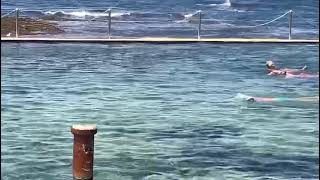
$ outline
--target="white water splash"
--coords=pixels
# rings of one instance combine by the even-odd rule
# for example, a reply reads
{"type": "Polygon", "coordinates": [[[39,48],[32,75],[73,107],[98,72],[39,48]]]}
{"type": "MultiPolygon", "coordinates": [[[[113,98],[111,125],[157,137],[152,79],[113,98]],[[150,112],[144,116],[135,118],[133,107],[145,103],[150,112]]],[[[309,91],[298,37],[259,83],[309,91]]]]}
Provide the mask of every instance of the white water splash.
{"type": "Polygon", "coordinates": [[[237,93],[237,94],[234,98],[234,99],[243,100],[248,100],[246,99],[250,98],[252,97],[241,93],[237,93]]]}
{"type": "Polygon", "coordinates": [[[184,16],[186,20],[190,19],[198,14],[196,13],[191,13],[184,15],[184,16]]]}
{"type": "Polygon", "coordinates": [[[225,0],[225,2],[221,4],[209,4],[209,6],[220,6],[227,7],[231,7],[231,1],[229,0],[225,0]]]}
{"type": "Polygon", "coordinates": [[[221,4],[229,7],[231,7],[231,1],[230,0],[226,0],[225,3],[221,4]]]}
{"type": "Polygon", "coordinates": [[[183,23],[188,22],[192,20],[193,20],[194,17],[196,17],[197,13],[191,13],[183,15],[184,19],[182,20],[174,21],[177,23],[183,23]]]}
{"type": "MultiPolygon", "coordinates": [[[[94,17],[103,17],[108,16],[108,13],[106,12],[90,12],[86,11],[82,10],[84,11],[73,11],[69,12],[63,11],[49,11],[45,12],[45,14],[54,15],[58,13],[61,13],[65,15],[69,15],[77,17],[81,17],[82,18],[87,16],[94,17]]],[[[128,15],[129,17],[130,13],[128,12],[112,12],[111,15],[111,17],[119,17],[128,15]]]]}

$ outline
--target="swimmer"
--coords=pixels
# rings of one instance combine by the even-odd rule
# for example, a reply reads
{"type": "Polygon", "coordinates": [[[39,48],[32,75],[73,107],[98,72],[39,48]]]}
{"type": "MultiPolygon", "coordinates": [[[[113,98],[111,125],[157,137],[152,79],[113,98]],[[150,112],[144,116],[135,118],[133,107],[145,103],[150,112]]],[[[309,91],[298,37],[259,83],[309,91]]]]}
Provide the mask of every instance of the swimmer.
{"type": "Polygon", "coordinates": [[[246,101],[250,103],[265,103],[282,102],[312,102],[319,103],[319,96],[310,96],[292,97],[263,97],[251,96],[240,93],[239,92],[236,96],[237,99],[240,99],[246,101]]]}
{"type": "Polygon", "coordinates": [[[245,96],[245,100],[248,102],[252,103],[256,102],[260,103],[264,103],[281,102],[295,101],[304,102],[319,102],[319,96],[300,97],[293,98],[287,97],[259,97],[245,96]]]}
{"type": "Polygon", "coordinates": [[[294,74],[299,74],[303,72],[304,72],[304,70],[308,67],[306,66],[302,67],[304,68],[298,69],[290,69],[286,68],[282,69],[278,69],[275,65],[272,60],[268,60],[267,62],[266,60],[266,66],[268,71],[269,71],[268,75],[287,75],[287,73],[294,74]]]}
{"type": "Polygon", "coordinates": [[[252,102],[272,102],[277,101],[277,98],[273,98],[263,97],[249,97],[245,99],[247,100],[245,101],[252,102]]]}
{"type": "Polygon", "coordinates": [[[319,74],[312,74],[304,73],[296,74],[286,73],[285,78],[319,78],[319,74]]]}

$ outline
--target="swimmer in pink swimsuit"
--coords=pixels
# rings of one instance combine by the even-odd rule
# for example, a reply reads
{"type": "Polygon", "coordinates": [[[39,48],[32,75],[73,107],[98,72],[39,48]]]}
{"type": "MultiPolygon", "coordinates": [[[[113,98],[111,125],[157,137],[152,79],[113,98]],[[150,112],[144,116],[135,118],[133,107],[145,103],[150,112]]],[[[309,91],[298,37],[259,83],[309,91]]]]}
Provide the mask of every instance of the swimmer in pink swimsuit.
{"type": "Polygon", "coordinates": [[[319,78],[319,74],[312,74],[304,73],[296,74],[286,73],[285,79],[286,78],[319,78]]]}
{"type": "Polygon", "coordinates": [[[269,71],[268,75],[281,75],[294,74],[298,74],[303,73],[306,68],[306,66],[305,66],[301,69],[290,69],[286,68],[282,69],[277,69],[277,68],[273,62],[273,61],[270,60],[266,62],[267,70],[269,71]]]}
{"type": "Polygon", "coordinates": [[[312,74],[305,71],[305,68],[306,70],[307,66],[305,66],[301,69],[290,69],[286,68],[282,69],[277,69],[273,62],[270,60],[266,62],[267,69],[269,73],[267,74],[270,75],[282,75],[286,77],[284,78],[319,78],[319,74],[312,74]]]}

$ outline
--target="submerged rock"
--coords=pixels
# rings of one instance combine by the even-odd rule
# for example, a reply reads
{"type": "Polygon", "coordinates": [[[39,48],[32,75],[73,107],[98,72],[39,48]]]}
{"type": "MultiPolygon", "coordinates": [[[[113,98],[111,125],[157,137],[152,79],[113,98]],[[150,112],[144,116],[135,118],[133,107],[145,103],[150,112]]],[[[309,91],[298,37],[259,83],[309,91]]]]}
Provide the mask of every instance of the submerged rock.
{"type": "MultiPolygon", "coordinates": [[[[18,22],[19,26],[19,35],[25,35],[46,34],[57,34],[62,33],[65,31],[60,28],[59,27],[57,23],[50,22],[43,20],[38,20],[26,17],[22,17],[24,18],[19,18],[18,22]]],[[[3,17],[5,18],[1,18],[1,36],[7,36],[5,37],[15,36],[16,23],[15,18],[16,17],[3,17]]]]}

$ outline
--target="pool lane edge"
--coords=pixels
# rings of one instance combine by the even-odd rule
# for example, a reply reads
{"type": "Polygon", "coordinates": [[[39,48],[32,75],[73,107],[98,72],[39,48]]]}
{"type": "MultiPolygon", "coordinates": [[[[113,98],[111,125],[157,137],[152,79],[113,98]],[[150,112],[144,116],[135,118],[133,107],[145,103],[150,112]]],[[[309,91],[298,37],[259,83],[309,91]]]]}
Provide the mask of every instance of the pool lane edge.
{"type": "Polygon", "coordinates": [[[203,38],[199,39],[195,38],[163,38],[159,37],[151,38],[114,38],[108,39],[88,38],[82,39],[84,38],[29,38],[31,37],[23,38],[1,37],[1,42],[16,42],[27,43],[25,42],[34,43],[168,43],[166,44],[173,43],[202,43],[200,42],[207,43],[286,43],[290,44],[301,43],[315,44],[319,44],[319,39],[290,39],[292,40],[287,39],[255,38],[203,38]]]}

